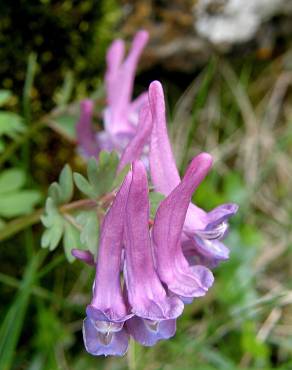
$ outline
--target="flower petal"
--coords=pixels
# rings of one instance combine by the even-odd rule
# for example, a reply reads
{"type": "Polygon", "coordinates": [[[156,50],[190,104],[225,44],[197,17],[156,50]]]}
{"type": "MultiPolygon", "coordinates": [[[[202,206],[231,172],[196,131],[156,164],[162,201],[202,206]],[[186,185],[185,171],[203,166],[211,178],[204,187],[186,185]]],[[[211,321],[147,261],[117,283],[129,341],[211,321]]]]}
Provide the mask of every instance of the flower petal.
{"type": "MultiPolygon", "coordinates": [[[[138,31],[135,36],[130,50],[127,57],[123,63],[111,65],[106,74],[106,86],[108,102],[108,106],[104,114],[106,132],[113,136],[120,132],[127,132],[132,130],[131,124],[129,121],[129,116],[131,108],[130,104],[131,100],[135,75],[136,70],[139,58],[148,40],[148,33],[145,31],[138,31]]],[[[118,54],[120,59],[121,52],[118,50],[120,54],[118,54]]],[[[112,62],[110,57],[107,58],[112,62]]]]}
{"type": "Polygon", "coordinates": [[[125,234],[124,233],[126,262],[125,273],[125,278],[127,289],[129,302],[132,308],[132,312],[140,317],[152,320],[159,320],[175,318],[179,316],[183,310],[183,304],[176,296],[168,297],[156,273],[153,260],[151,246],[148,223],[149,219],[149,209],[148,190],[147,175],[144,167],[141,162],[134,162],[133,169],[132,181],[129,192],[126,209],[125,234]]]}
{"type": "Polygon", "coordinates": [[[86,250],[82,250],[74,248],[75,249],[72,249],[71,253],[75,258],[80,260],[91,266],[93,266],[95,265],[94,258],[93,254],[90,251],[86,250]]]}
{"type": "Polygon", "coordinates": [[[153,128],[151,138],[149,158],[150,164],[151,179],[156,191],[161,193],[167,196],[180,182],[180,177],[175,163],[168,136],[166,123],[165,110],[164,95],[162,86],[160,82],[154,80],[149,87],[149,101],[153,119],[153,128]]]}
{"type": "Polygon", "coordinates": [[[86,99],[80,102],[80,118],[76,126],[76,132],[77,140],[83,154],[87,157],[93,156],[97,156],[99,152],[99,148],[96,142],[95,137],[94,131],[92,125],[92,120],[94,104],[92,100],[86,99]]]}
{"type": "Polygon", "coordinates": [[[108,355],[123,356],[127,352],[128,346],[129,336],[125,329],[115,332],[103,333],[97,330],[92,320],[87,317],[83,323],[83,334],[84,344],[87,351],[88,352],[93,355],[108,355]]]}
{"type": "Polygon", "coordinates": [[[164,339],[168,339],[174,336],[176,331],[176,319],[157,321],[158,322],[151,321],[134,316],[134,317],[127,321],[126,326],[129,333],[136,341],[145,346],[152,346],[156,344],[160,340],[164,339]]]}
{"type": "Polygon", "coordinates": [[[218,266],[220,262],[228,260],[229,256],[229,250],[223,243],[218,240],[210,240],[202,239],[196,235],[190,237],[183,233],[182,240],[182,245],[183,253],[190,265],[202,265],[212,269],[218,266]]]}
{"type": "Polygon", "coordinates": [[[126,165],[134,161],[139,159],[142,154],[144,148],[150,136],[152,128],[152,119],[150,110],[148,104],[141,109],[139,116],[139,124],[137,128],[136,134],[126,147],[123,153],[119,164],[118,171],[121,171],[124,167],[126,165]]]}
{"type": "Polygon", "coordinates": [[[120,277],[121,256],[122,252],[125,210],[129,188],[131,181],[131,174],[129,173],[126,177],[122,185],[104,219],[102,224],[98,257],[98,264],[96,274],[92,300],[91,304],[88,308],[88,315],[92,317],[96,314],[95,319],[113,321],[121,321],[127,318],[129,311],[124,299],[121,286],[120,277]]]}
{"type": "Polygon", "coordinates": [[[203,266],[194,266],[190,267],[182,252],[181,241],[183,227],[188,207],[191,200],[192,194],[207,174],[212,164],[212,157],[206,153],[202,153],[194,158],[188,168],[184,177],[180,183],[168,196],[160,205],[157,211],[152,232],[155,258],[158,273],[160,278],[167,286],[170,291],[182,297],[196,297],[204,295],[213,282],[214,278],[210,270],[203,266]]]}

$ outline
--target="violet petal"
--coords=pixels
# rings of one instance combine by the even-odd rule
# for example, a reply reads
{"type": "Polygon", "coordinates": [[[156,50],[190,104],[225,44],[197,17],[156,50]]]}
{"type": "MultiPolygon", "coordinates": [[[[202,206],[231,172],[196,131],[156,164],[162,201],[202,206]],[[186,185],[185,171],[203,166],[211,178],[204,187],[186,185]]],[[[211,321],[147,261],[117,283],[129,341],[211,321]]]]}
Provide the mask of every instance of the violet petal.
{"type": "Polygon", "coordinates": [[[176,320],[174,319],[158,321],[151,321],[134,316],[134,317],[128,320],[126,324],[127,329],[130,335],[138,342],[142,345],[147,346],[152,346],[156,344],[159,340],[168,339],[174,336],[176,331],[176,320]]]}
{"type": "Polygon", "coordinates": [[[123,236],[125,209],[129,188],[131,181],[131,174],[129,173],[126,177],[103,221],[101,229],[98,257],[98,263],[94,285],[92,302],[87,308],[87,315],[96,320],[113,321],[119,322],[129,318],[129,311],[123,296],[120,279],[120,270],[123,241],[123,236]]]}
{"type": "Polygon", "coordinates": [[[138,160],[141,155],[146,144],[149,139],[151,133],[152,127],[152,119],[150,110],[148,104],[141,109],[139,116],[139,123],[137,129],[136,134],[126,147],[123,153],[119,164],[118,171],[121,171],[124,167],[126,165],[133,162],[133,161],[138,160]]]}
{"type": "Polygon", "coordinates": [[[181,242],[182,232],[187,210],[194,191],[207,174],[212,164],[212,159],[210,155],[206,153],[202,153],[195,157],[192,161],[188,168],[184,177],[180,183],[162,202],[157,210],[152,233],[154,245],[154,251],[158,274],[160,278],[167,286],[170,291],[182,297],[196,297],[204,295],[212,284],[214,279],[211,271],[203,266],[190,266],[184,256],[182,251],[181,242]]]}
{"type": "Polygon", "coordinates": [[[94,105],[93,101],[89,99],[86,99],[80,102],[80,117],[78,122],[76,126],[76,132],[77,140],[81,150],[86,157],[97,156],[99,152],[99,148],[97,144],[95,139],[95,135],[92,124],[93,109],[94,105]]]}
{"type": "Polygon", "coordinates": [[[90,251],[86,250],[82,250],[74,248],[73,250],[72,248],[71,254],[77,259],[84,262],[89,265],[92,266],[94,266],[95,265],[94,258],[93,254],[90,251]]]}
{"type": "Polygon", "coordinates": [[[96,356],[99,355],[108,355],[123,356],[127,352],[128,346],[129,336],[125,329],[115,332],[102,333],[101,331],[98,331],[92,319],[86,317],[83,323],[83,334],[84,344],[87,351],[91,354],[96,356]]]}
{"type": "Polygon", "coordinates": [[[132,308],[132,312],[139,317],[149,319],[154,321],[179,317],[183,310],[183,303],[176,296],[168,297],[156,273],[152,256],[151,245],[148,222],[149,222],[149,211],[148,188],[147,175],[144,167],[141,162],[134,162],[133,167],[132,181],[129,192],[126,209],[125,232],[124,236],[125,244],[125,255],[126,259],[125,276],[129,302],[132,308]]]}
{"type": "Polygon", "coordinates": [[[153,128],[151,136],[150,151],[149,156],[151,179],[156,191],[161,193],[167,196],[180,182],[180,178],[171,149],[167,131],[165,112],[164,94],[161,82],[155,81],[149,85],[149,102],[152,114],[153,124],[153,128]]]}

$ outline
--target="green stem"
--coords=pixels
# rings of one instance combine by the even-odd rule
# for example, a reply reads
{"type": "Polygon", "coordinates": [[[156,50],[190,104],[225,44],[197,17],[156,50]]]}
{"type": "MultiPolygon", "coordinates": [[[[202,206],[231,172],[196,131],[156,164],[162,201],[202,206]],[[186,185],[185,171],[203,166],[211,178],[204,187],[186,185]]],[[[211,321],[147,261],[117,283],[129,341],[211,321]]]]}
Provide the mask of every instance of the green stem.
{"type": "Polygon", "coordinates": [[[127,361],[129,370],[136,370],[136,365],[135,348],[135,341],[132,339],[130,339],[129,347],[127,355],[127,361]]]}
{"type": "Polygon", "coordinates": [[[15,152],[20,147],[29,139],[35,135],[35,133],[46,126],[50,126],[50,121],[67,110],[64,109],[56,108],[55,109],[41,118],[38,122],[31,124],[27,123],[27,130],[20,136],[16,139],[9,145],[7,147],[3,153],[0,157],[0,167],[8,160],[10,160],[15,152]]]}
{"type": "Polygon", "coordinates": [[[29,215],[22,217],[16,219],[8,223],[2,228],[0,230],[0,241],[1,241],[5,240],[14,235],[22,230],[39,222],[40,218],[44,211],[43,209],[39,209],[29,215]]]}
{"type": "MultiPolygon", "coordinates": [[[[0,231],[0,242],[7,239],[30,226],[39,223],[41,217],[44,212],[43,207],[30,214],[13,220],[5,225],[0,231]]],[[[80,200],[61,206],[59,209],[61,213],[65,213],[71,211],[84,208],[90,208],[99,207],[96,201],[89,199],[83,199],[85,200],[80,200]]]]}
{"type": "Polygon", "coordinates": [[[15,151],[25,143],[30,137],[34,136],[35,133],[44,126],[45,122],[41,121],[34,124],[21,136],[20,136],[14,141],[9,145],[0,157],[0,166],[2,166],[7,160],[11,159],[11,158],[15,151]]]}

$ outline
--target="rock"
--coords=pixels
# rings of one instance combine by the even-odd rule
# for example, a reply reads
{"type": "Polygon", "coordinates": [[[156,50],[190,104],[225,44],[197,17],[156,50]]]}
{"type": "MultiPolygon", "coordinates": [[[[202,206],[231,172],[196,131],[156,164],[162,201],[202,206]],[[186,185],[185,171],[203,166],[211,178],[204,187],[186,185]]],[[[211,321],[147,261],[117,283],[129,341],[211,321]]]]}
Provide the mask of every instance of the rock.
{"type": "Polygon", "coordinates": [[[142,68],[147,69],[160,64],[164,69],[189,72],[206,63],[214,52],[237,54],[239,49],[241,54],[253,50],[259,58],[269,58],[272,54],[278,35],[288,38],[292,31],[292,0],[174,0],[170,1],[158,0],[154,1],[144,0],[122,0],[123,7],[122,34],[130,39],[138,29],[145,28],[150,32],[151,37],[142,59],[142,68]],[[276,22],[272,18],[276,15],[280,17],[276,22]]]}
{"type": "Polygon", "coordinates": [[[231,46],[237,43],[245,42],[252,39],[264,21],[266,21],[275,15],[282,14],[292,14],[292,1],[282,0],[199,0],[194,7],[195,20],[194,25],[199,34],[207,39],[215,45],[219,45],[231,46]]]}

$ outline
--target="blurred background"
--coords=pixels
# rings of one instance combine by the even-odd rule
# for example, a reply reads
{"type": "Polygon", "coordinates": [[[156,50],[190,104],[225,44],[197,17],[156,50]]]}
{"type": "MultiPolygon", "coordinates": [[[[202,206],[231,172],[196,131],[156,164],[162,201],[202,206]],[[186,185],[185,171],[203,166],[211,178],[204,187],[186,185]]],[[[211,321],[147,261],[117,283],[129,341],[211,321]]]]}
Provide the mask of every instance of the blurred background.
{"type": "Polygon", "coordinates": [[[78,0],[1,0],[0,5],[0,234],[0,369],[54,370],[127,369],[158,369],[173,370],[292,369],[292,261],[291,257],[292,179],[292,0],[174,0],[170,1],[78,0]],[[79,113],[79,100],[90,96],[96,100],[96,117],[99,124],[104,103],[103,82],[106,49],[114,38],[121,37],[130,41],[137,30],[143,28],[150,32],[150,41],[141,59],[135,85],[135,95],[145,90],[153,79],[163,81],[167,99],[170,131],[177,162],[182,173],[191,157],[203,150],[212,153],[216,160],[214,168],[194,197],[198,204],[208,210],[227,200],[238,203],[241,209],[231,222],[231,231],[226,242],[231,251],[230,260],[215,270],[216,283],[207,296],[188,305],[179,320],[176,337],[150,348],[137,346],[124,358],[98,358],[88,355],[84,350],[81,329],[85,308],[90,299],[93,271],[78,262],[68,263],[61,247],[51,252],[40,248],[40,239],[43,228],[40,221],[49,184],[57,179],[64,164],[69,163],[74,170],[84,171],[84,161],[77,153],[74,129],[79,113]]]}

